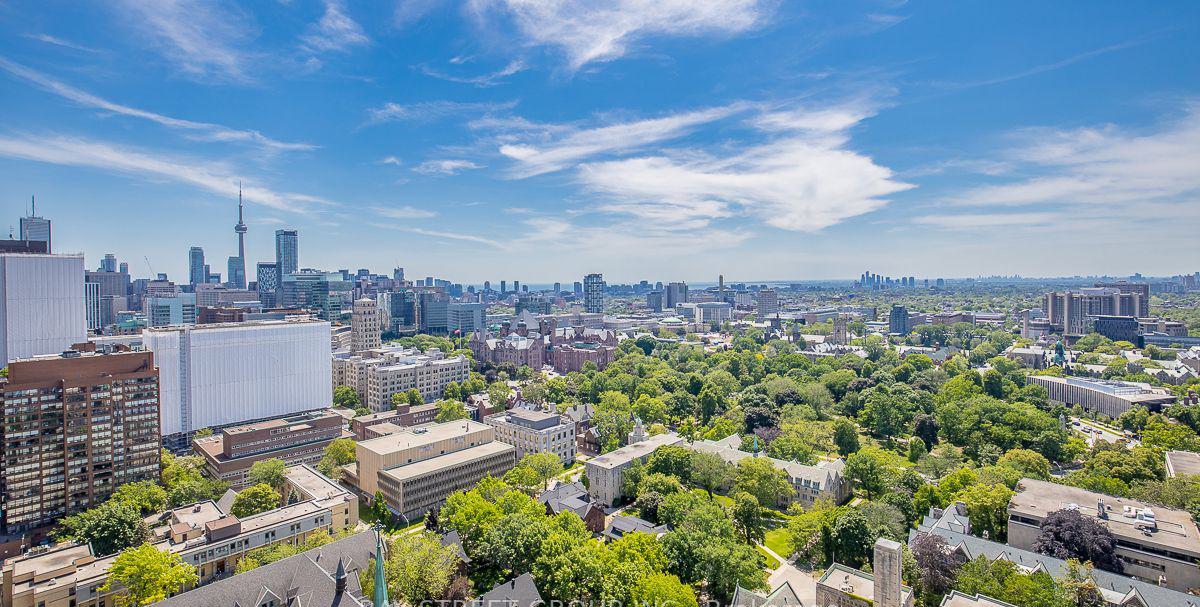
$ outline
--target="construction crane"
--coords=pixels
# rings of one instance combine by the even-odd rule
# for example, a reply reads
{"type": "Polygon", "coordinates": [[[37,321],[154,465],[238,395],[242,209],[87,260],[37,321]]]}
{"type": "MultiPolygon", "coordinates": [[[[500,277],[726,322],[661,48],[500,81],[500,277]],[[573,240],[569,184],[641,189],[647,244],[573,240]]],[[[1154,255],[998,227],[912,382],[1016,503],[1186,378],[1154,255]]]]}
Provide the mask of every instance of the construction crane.
{"type": "Polygon", "coordinates": [[[154,279],[157,275],[154,270],[148,257],[144,255],[144,259],[150,271],[150,277],[154,279]]]}

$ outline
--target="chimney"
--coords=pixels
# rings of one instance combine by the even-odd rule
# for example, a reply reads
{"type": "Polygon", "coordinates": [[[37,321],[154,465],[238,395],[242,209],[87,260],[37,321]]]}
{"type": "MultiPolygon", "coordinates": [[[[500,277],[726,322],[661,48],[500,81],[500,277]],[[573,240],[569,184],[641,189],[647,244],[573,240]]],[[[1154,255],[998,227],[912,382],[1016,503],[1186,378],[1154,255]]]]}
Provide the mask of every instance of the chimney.
{"type": "Polygon", "coordinates": [[[901,583],[902,545],[892,540],[881,538],[874,543],[873,573],[874,577],[874,606],[879,607],[901,607],[901,583]]]}

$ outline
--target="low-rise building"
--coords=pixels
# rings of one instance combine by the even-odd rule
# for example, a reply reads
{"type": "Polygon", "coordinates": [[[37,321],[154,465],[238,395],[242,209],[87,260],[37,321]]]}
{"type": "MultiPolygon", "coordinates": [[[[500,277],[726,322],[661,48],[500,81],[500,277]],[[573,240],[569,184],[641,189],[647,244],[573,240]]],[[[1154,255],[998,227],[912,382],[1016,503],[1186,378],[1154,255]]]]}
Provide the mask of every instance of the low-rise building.
{"type": "Polygon", "coordinates": [[[809,465],[786,461],[742,451],[740,436],[735,434],[720,441],[701,440],[684,445],[693,450],[716,454],[729,464],[734,465],[747,458],[759,457],[767,460],[786,474],[795,491],[795,495],[792,499],[807,507],[819,499],[828,499],[839,505],[849,497],[851,490],[850,483],[845,476],[845,463],[843,459],[823,460],[814,465],[809,465]]]}
{"type": "MultiPolygon", "coordinates": [[[[358,525],[357,497],[308,465],[289,468],[285,474],[285,506],[243,518],[235,517],[210,500],[172,510],[146,518],[152,529],[150,544],[162,551],[178,555],[182,562],[196,568],[201,585],[232,575],[238,561],[250,550],[284,543],[299,544],[315,533],[336,533],[358,525]]],[[[93,554],[89,545],[66,543],[55,546],[36,548],[3,564],[0,601],[5,607],[98,607],[115,605],[117,589],[104,590],[115,555],[103,556],[93,554]]]]}
{"type": "Polygon", "coordinates": [[[834,562],[816,583],[816,604],[825,607],[913,607],[914,595],[912,589],[901,584],[902,544],[880,537],[874,545],[872,574],[834,562]]]}
{"type": "Polygon", "coordinates": [[[562,415],[518,408],[484,417],[484,423],[495,428],[496,440],[512,445],[518,449],[518,459],[533,453],[554,453],[566,466],[574,463],[576,450],[574,422],[562,415]]]}
{"type": "Polygon", "coordinates": [[[589,481],[588,490],[593,499],[606,507],[615,505],[621,496],[621,487],[624,473],[636,460],[644,464],[658,448],[667,445],[675,445],[683,442],[683,438],[673,433],[665,433],[652,436],[643,441],[628,445],[587,461],[585,465],[585,472],[589,481]]]}
{"type": "Polygon", "coordinates": [[[517,448],[495,440],[494,427],[468,420],[461,420],[415,428],[407,428],[357,443],[357,461],[344,468],[344,479],[362,495],[372,499],[381,490],[390,510],[410,518],[421,516],[441,503],[453,492],[471,487],[485,476],[501,476],[516,464],[517,448]]]}
{"type": "MultiPolygon", "coordinates": [[[[981,557],[990,560],[1001,560],[1013,563],[1024,573],[1042,571],[1058,579],[1066,578],[1070,566],[1065,560],[992,541],[971,534],[969,520],[965,505],[960,502],[945,510],[933,509],[918,526],[909,533],[909,545],[925,534],[938,535],[964,563],[981,557]]],[[[1200,603],[1195,595],[1164,587],[1155,581],[1146,581],[1098,569],[1090,569],[1088,572],[1107,607],[1197,607],[1200,603]]],[[[948,602],[953,593],[942,603],[942,607],[1013,607],[1007,604],[987,597],[958,595],[954,602],[948,602]]]]}
{"type": "Polygon", "coordinates": [[[1031,551],[1040,533],[1041,525],[1051,513],[1065,509],[1074,510],[1085,516],[1098,518],[1107,526],[1116,540],[1116,555],[1122,562],[1126,575],[1159,584],[1182,593],[1200,586],[1200,530],[1188,512],[1165,507],[1153,506],[1131,499],[1115,497],[1065,485],[1025,478],[1020,481],[1008,507],[1008,544],[1013,547],[1031,551]]]}
{"type": "Polygon", "coordinates": [[[249,482],[247,476],[252,465],[259,461],[276,458],[291,466],[302,464],[316,464],[322,458],[325,448],[335,439],[352,437],[345,429],[342,416],[330,410],[321,410],[221,429],[216,435],[193,440],[193,452],[204,458],[209,475],[228,483],[235,490],[246,487],[249,482]]]}
{"type": "Polygon", "coordinates": [[[1165,459],[1167,475],[1172,478],[1183,475],[1195,475],[1200,474],[1200,453],[1173,450],[1166,453],[1165,459]]]}
{"type": "Polygon", "coordinates": [[[1047,388],[1049,400],[1063,403],[1069,406],[1079,405],[1086,410],[1100,413],[1115,418],[1135,406],[1142,406],[1152,412],[1159,412],[1165,407],[1175,402],[1177,398],[1165,389],[1157,389],[1145,384],[1112,380],[1090,379],[1076,377],[1034,376],[1027,377],[1030,382],[1047,388]]]}

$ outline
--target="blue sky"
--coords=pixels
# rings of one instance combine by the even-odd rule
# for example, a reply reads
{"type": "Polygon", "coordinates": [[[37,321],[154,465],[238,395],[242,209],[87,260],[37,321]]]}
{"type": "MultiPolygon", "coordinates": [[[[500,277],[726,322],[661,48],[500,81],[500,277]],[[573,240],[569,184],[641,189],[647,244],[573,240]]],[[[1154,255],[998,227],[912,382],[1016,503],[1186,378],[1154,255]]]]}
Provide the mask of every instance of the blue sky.
{"type": "Polygon", "coordinates": [[[89,3],[46,1],[0,3],[0,199],[12,225],[37,193],[40,213],[54,219],[57,249],[85,252],[90,266],[111,251],[142,275],[152,268],[184,280],[188,246],[203,246],[215,270],[234,249],[237,183],[244,182],[248,219],[248,265],[273,258],[272,231],[283,226],[299,229],[301,265],[331,269],[406,267],[410,276],[434,275],[460,281],[570,281],[596,270],[612,281],[732,278],[747,280],[849,278],[867,269],[889,275],[943,276],[1180,273],[1197,270],[1200,199],[1200,4],[1193,2],[785,2],[765,0],[465,0],[219,2],[127,0],[89,3]]]}

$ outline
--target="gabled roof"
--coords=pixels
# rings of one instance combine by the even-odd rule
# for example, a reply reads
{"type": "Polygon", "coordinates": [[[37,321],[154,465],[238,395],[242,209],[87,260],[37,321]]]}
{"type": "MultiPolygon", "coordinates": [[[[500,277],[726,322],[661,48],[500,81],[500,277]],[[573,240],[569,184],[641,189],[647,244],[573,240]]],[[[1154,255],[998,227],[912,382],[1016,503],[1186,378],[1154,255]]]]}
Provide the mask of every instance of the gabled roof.
{"type": "Polygon", "coordinates": [[[613,517],[611,521],[604,531],[604,535],[612,539],[617,539],[631,533],[641,532],[656,536],[662,533],[666,533],[669,529],[663,525],[655,525],[643,519],[633,516],[623,516],[619,515],[613,517]]]}
{"type": "Polygon", "coordinates": [[[492,589],[475,600],[471,607],[535,607],[544,603],[542,598],[535,585],[532,577],[528,572],[510,581],[500,583],[492,589]]]}
{"type": "Polygon", "coordinates": [[[453,530],[441,536],[440,541],[442,546],[450,548],[463,563],[469,565],[471,561],[463,549],[461,538],[457,530],[453,530]]]}
{"type": "MultiPolygon", "coordinates": [[[[1170,589],[1117,574],[1093,568],[1092,578],[1107,602],[1132,607],[1200,607],[1200,597],[1170,589]]],[[[991,560],[1008,560],[1029,571],[1041,570],[1056,578],[1062,578],[1067,573],[1067,563],[1063,560],[1033,552],[1019,549],[971,535],[956,532],[940,527],[934,527],[929,532],[942,537],[949,546],[957,550],[968,559],[983,556],[991,560]]],[[[921,531],[910,530],[911,543],[921,531]]]]}
{"type": "Polygon", "coordinates": [[[375,547],[374,535],[369,532],[362,532],[282,560],[196,588],[154,604],[158,607],[224,607],[257,606],[274,597],[276,605],[286,605],[288,596],[296,597],[296,604],[305,607],[369,607],[370,601],[362,598],[358,571],[367,567],[375,547]],[[337,593],[335,576],[340,563],[347,575],[345,592],[337,593]]]}
{"type": "Polygon", "coordinates": [[[745,589],[738,584],[730,607],[801,607],[801,601],[789,582],[785,582],[768,594],[764,594],[745,589]]]}

